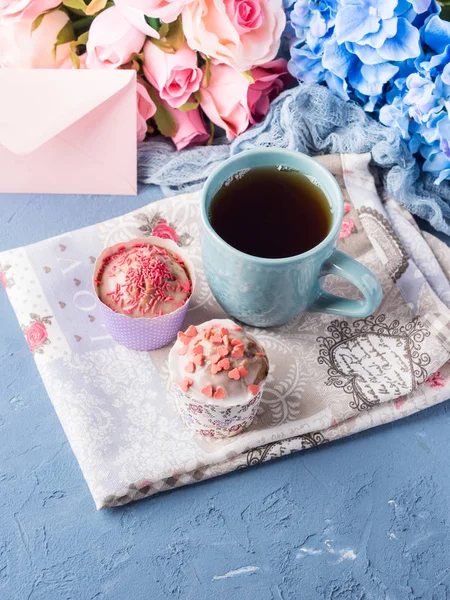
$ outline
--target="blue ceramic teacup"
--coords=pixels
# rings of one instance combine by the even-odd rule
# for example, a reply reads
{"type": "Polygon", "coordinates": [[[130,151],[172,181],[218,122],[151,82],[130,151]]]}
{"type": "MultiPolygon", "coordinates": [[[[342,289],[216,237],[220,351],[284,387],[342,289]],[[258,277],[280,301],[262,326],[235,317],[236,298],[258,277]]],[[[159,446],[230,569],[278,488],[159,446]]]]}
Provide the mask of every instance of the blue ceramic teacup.
{"type": "Polygon", "coordinates": [[[327,169],[311,158],[298,152],[273,148],[245,151],[223,162],[209,177],[203,189],[202,198],[202,256],[207,279],[214,296],[228,314],[247,324],[260,327],[281,325],[305,311],[325,312],[353,317],[366,317],[377,309],[382,299],[381,286],[371,271],[353,259],[335,248],[342,222],[344,203],[339,185],[327,169]],[[321,186],[328,200],[332,217],[330,233],[317,246],[306,252],[292,257],[272,259],[253,256],[241,252],[224,241],[210,225],[209,210],[212,199],[223,183],[236,173],[249,168],[280,165],[297,170],[314,180],[321,186]],[[347,299],[330,294],[320,288],[320,279],[329,274],[334,274],[346,279],[358,288],[365,297],[361,300],[347,299]]]}

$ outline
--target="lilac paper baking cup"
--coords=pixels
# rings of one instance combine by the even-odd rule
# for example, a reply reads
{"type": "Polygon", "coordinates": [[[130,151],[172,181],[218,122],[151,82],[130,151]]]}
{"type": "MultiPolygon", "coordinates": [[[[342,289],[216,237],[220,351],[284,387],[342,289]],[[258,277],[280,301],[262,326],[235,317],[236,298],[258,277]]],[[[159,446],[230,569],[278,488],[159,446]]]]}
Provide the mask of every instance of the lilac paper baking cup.
{"type": "Polygon", "coordinates": [[[114,254],[123,246],[127,248],[137,244],[156,245],[167,249],[181,257],[187,267],[192,284],[192,292],[185,304],[171,313],[154,318],[144,317],[131,317],[114,311],[107,306],[98,297],[100,309],[105,326],[112,337],[116,342],[132,350],[149,351],[163,347],[175,339],[182,327],[195,286],[195,273],[191,260],[175,242],[154,236],[144,238],[137,238],[105,248],[98,257],[94,266],[93,279],[94,291],[97,287],[95,283],[100,269],[105,258],[114,254]]]}

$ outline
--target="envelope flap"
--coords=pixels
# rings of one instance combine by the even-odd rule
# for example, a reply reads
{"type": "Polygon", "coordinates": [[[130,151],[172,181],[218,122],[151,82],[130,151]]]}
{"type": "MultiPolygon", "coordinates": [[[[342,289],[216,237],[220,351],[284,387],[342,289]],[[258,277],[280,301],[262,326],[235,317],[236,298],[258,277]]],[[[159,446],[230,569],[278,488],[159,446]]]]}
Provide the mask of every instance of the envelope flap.
{"type": "Polygon", "coordinates": [[[12,152],[20,155],[24,155],[32,152],[110,98],[129,84],[135,78],[135,72],[131,70],[82,70],[0,69],[0,144],[12,152]]]}

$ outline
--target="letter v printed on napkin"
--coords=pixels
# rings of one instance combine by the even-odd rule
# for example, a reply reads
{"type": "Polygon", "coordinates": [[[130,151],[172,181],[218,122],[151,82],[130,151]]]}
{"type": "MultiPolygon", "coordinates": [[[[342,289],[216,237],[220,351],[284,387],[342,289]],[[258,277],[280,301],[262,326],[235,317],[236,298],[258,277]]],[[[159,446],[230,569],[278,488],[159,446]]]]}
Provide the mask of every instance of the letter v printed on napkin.
{"type": "Polygon", "coordinates": [[[22,193],[105,194],[132,195],[137,194],[136,86],[135,72],[124,70],[28,70],[0,69],[0,192],[22,193]]]}

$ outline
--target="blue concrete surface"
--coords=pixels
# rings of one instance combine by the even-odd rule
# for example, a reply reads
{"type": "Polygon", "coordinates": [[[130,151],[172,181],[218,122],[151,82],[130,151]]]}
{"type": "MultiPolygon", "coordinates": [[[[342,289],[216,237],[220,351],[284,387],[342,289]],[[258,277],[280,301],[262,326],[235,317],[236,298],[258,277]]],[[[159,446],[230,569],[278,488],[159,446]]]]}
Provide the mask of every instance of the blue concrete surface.
{"type": "MultiPolygon", "coordinates": [[[[77,464],[50,403],[5,293],[0,289],[0,600],[163,600],[167,598],[186,600],[389,600],[418,599],[443,600],[450,597],[450,404],[446,403],[401,421],[310,451],[142,501],[126,507],[97,512],[77,464]]],[[[147,203],[153,194],[149,189],[144,197],[87,199],[0,197],[0,251],[108,218],[147,203]]]]}

